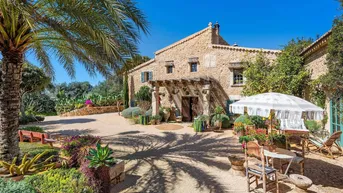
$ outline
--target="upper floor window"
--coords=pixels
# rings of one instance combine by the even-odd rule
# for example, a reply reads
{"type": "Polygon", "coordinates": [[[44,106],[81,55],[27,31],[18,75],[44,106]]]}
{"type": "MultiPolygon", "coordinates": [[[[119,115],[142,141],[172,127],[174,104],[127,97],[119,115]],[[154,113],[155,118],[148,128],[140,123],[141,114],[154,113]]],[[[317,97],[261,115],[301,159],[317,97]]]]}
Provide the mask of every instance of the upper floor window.
{"type": "Polygon", "coordinates": [[[152,71],[144,71],[146,72],[141,72],[141,81],[142,83],[146,82],[150,80],[152,80],[153,76],[152,75],[152,71]]]}
{"type": "Polygon", "coordinates": [[[243,85],[244,81],[243,74],[243,69],[234,69],[233,72],[233,85],[243,85]]]}
{"type": "Polygon", "coordinates": [[[166,64],[165,65],[167,74],[173,73],[174,61],[166,61],[166,64]]]}
{"type": "Polygon", "coordinates": [[[166,69],[167,67],[167,72],[168,74],[173,73],[173,66],[167,66],[166,69]]]}
{"type": "Polygon", "coordinates": [[[197,72],[197,63],[191,63],[190,66],[190,71],[193,72],[197,72]]]}

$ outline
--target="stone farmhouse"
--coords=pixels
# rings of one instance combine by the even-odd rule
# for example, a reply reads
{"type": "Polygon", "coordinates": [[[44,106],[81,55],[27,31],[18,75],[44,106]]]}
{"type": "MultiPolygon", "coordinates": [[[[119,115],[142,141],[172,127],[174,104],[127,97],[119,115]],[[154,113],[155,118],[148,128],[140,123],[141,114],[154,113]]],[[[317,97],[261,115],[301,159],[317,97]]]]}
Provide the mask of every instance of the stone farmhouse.
{"type": "MultiPolygon", "coordinates": [[[[300,55],[304,56],[304,61],[306,68],[310,70],[312,79],[316,79],[323,75],[327,72],[326,59],[327,54],[328,40],[332,32],[330,29],[328,32],[323,35],[309,46],[305,49],[304,49],[300,55]]],[[[342,117],[339,115],[342,110],[337,109],[337,106],[334,101],[328,99],[327,97],[326,105],[325,109],[328,116],[328,124],[326,124],[325,129],[332,133],[337,132],[335,131],[343,130],[343,124],[342,117]]],[[[343,146],[343,136],[341,136],[340,145],[343,146]]]]}
{"type": "Polygon", "coordinates": [[[134,94],[144,85],[150,86],[153,90],[153,97],[152,101],[153,115],[157,114],[160,106],[173,108],[177,112],[183,117],[183,121],[190,121],[196,116],[200,114],[209,115],[214,109],[216,105],[220,105],[227,109],[232,102],[240,99],[244,82],[242,60],[253,58],[260,52],[264,54],[269,60],[275,60],[280,50],[270,50],[258,48],[253,48],[241,47],[235,44],[231,45],[220,36],[220,25],[209,23],[208,27],[166,47],[155,52],[155,57],[131,70],[128,75],[130,101],[134,102],[134,94]]]}

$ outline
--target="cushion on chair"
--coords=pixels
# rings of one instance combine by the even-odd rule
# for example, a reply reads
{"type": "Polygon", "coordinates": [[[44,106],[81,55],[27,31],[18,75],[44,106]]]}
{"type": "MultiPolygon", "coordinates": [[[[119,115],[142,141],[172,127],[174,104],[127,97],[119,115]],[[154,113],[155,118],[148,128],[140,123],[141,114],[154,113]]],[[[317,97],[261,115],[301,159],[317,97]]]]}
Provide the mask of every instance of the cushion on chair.
{"type": "MultiPolygon", "coordinates": [[[[248,171],[249,171],[258,175],[262,175],[262,165],[260,164],[255,164],[257,165],[253,165],[248,167],[248,171]]],[[[276,171],[275,169],[271,167],[265,166],[265,171],[266,175],[268,175],[275,172],[276,171]]]]}

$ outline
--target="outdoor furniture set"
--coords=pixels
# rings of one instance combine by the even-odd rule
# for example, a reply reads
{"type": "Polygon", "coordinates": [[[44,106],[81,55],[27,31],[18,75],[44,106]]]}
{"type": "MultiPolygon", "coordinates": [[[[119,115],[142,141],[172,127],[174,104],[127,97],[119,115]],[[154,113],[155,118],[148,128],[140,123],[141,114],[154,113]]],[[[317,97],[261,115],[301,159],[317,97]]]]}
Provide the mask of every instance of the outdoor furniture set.
{"type": "MultiPolygon", "coordinates": [[[[278,177],[278,172],[274,167],[274,159],[279,159],[280,163],[280,171],[283,176],[286,176],[292,163],[296,163],[300,165],[301,169],[300,173],[303,174],[292,178],[302,179],[308,182],[306,186],[301,186],[297,183],[293,183],[298,187],[306,189],[313,183],[309,183],[311,180],[304,176],[304,148],[309,131],[305,128],[303,118],[318,120],[322,120],[324,110],[321,108],[303,99],[294,96],[277,93],[264,93],[244,98],[230,105],[232,112],[236,114],[244,114],[246,113],[251,116],[271,117],[271,123],[273,123],[273,117],[281,121],[279,132],[288,133],[289,138],[286,138],[286,148],[290,147],[289,150],[280,148],[266,147],[260,146],[256,141],[249,141],[245,146],[245,156],[247,164],[246,171],[248,190],[250,193],[251,189],[251,185],[255,182],[257,188],[259,179],[262,179],[263,192],[267,192],[268,185],[275,184],[272,188],[279,192],[278,177]],[[250,166],[248,163],[248,155],[253,155],[261,160],[261,163],[250,166]],[[298,148],[301,147],[300,153],[291,151],[293,147],[298,148]],[[283,167],[287,168],[283,174],[283,167]],[[268,165],[271,160],[272,166],[268,165]],[[292,143],[296,143],[294,147],[292,143]],[[254,177],[255,179],[251,181],[254,177]]],[[[337,138],[337,134],[336,136],[326,143],[317,144],[323,149],[328,150],[331,144],[331,147],[337,138]]],[[[270,124],[270,130],[272,130],[272,124],[270,124]]]]}

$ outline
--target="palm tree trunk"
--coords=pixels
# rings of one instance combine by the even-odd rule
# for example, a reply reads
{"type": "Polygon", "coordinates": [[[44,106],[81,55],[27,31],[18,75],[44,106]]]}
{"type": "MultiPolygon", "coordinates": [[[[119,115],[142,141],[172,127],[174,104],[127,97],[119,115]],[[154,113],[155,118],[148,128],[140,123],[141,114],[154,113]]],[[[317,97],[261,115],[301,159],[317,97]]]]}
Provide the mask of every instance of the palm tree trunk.
{"type": "Polygon", "coordinates": [[[1,67],[0,92],[0,160],[4,160],[8,161],[13,159],[13,157],[18,156],[20,152],[18,141],[18,135],[17,131],[19,126],[20,97],[20,85],[22,74],[23,57],[23,53],[19,51],[2,51],[3,61],[1,67]]]}

